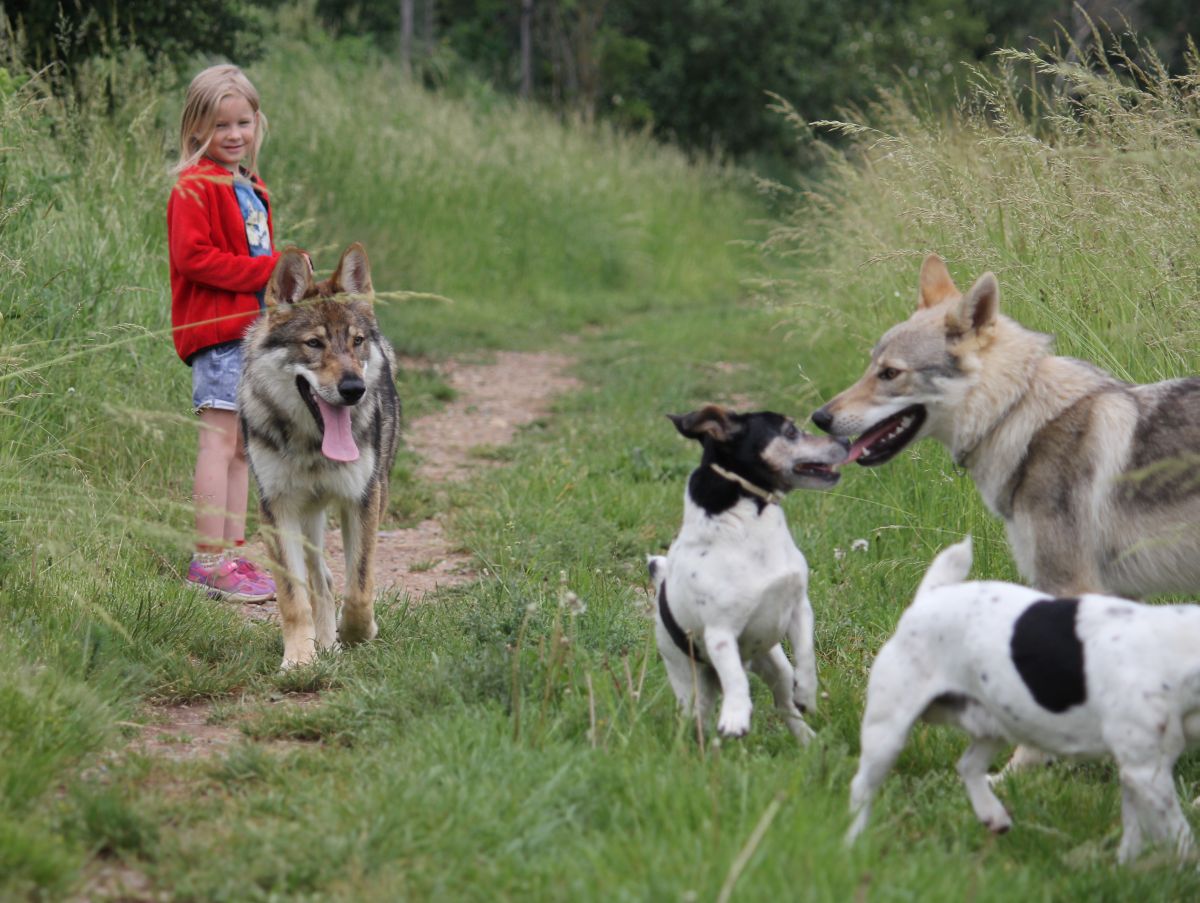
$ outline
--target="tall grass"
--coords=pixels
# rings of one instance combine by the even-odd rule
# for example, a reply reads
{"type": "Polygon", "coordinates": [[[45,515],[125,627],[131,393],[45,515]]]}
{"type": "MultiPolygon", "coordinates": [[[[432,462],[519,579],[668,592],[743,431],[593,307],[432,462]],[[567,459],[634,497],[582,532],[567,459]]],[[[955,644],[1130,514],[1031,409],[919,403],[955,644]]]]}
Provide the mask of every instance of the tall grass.
{"type": "Polygon", "coordinates": [[[452,299],[458,313],[452,329],[438,328],[446,319],[435,304],[408,303],[398,317],[420,327],[397,338],[412,351],[542,344],[587,325],[601,325],[655,304],[703,295],[734,275],[723,238],[743,235],[742,225],[758,208],[745,198],[749,178],[730,169],[689,162],[680,151],[611,128],[561,120],[543,110],[497,96],[486,86],[467,82],[454,98],[433,94],[404,79],[394,61],[355,44],[335,44],[317,33],[283,37],[271,60],[252,71],[270,105],[274,135],[264,154],[268,179],[282,191],[289,214],[285,233],[317,246],[322,258],[331,258],[340,242],[361,237],[389,286],[432,292],[452,299]],[[710,222],[715,204],[725,222],[710,222]]]}
{"type": "Polygon", "coordinates": [[[1109,56],[1088,58],[1088,66],[1016,51],[998,53],[994,66],[978,68],[956,111],[933,111],[903,93],[890,93],[854,120],[817,123],[849,138],[849,151],[830,155],[829,175],[769,241],[774,249],[809,252],[828,267],[817,291],[796,303],[799,310],[815,307],[821,320],[860,338],[911,310],[920,258],[930,251],[940,252],[961,284],[990,269],[1000,278],[1002,308],[1029,326],[1057,334],[1060,352],[1084,357],[1128,380],[1148,381],[1196,371],[1200,332],[1200,247],[1194,239],[1200,220],[1200,170],[1193,163],[1200,151],[1200,61],[1192,56],[1186,73],[1171,77],[1145,48],[1140,66],[1113,46],[1109,56]]]}

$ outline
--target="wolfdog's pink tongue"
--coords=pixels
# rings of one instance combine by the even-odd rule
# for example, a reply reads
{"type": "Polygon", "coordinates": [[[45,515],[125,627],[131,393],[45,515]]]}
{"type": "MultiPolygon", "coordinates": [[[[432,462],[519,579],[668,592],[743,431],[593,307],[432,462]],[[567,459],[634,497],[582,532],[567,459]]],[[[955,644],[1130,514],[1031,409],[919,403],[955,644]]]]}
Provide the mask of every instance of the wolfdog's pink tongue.
{"type": "Polygon", "coordinates": [[[845,463],[850,463],[860,458],[867,448],[886,435],[896,426],[898,420],[894,418],[876,426],[876,428],[859,436],[850,447],[845,463]]]}
{"type": "Polygon", "coordinates": [[[862,454],[866,447],[867,443],[860,439],[851,445],[844,463],[850,463],[858,459],[862,454]]]}
{"type": "Polygon", "coordinates": [[[315,399],[322,416],[324,427],[322,453],[331,460],[342,462],[356,461],[360,455],[352,434],[350,407],[331,405],[319,396],[314,394],[315,399]]]}

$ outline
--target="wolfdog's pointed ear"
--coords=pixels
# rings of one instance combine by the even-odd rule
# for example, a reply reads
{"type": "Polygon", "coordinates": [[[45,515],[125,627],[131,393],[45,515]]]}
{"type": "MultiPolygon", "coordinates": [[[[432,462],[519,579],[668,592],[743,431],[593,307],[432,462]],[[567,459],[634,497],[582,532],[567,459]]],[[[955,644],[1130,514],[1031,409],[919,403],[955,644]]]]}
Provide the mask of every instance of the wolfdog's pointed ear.
{"type": "Polygon", "coordinates": [[[370,295],[373,291],[369,263],[365,249],[361,243],[355,242],[344,251],[331,281],[334,291],[351,295],[370,295]]]}
{"type": "Polygon", "coordinates": [[[919,280],[919,309],[933,307],[950,298],[957,298],[962,296],[954,283],[942,258],[936,254],[931,253],[925,259],[921,268],[919,280]]]}
{"type": "Polygon", "coordinates": [[[265,303],[270,307],[282,303],[296,303],[309,295],[313,286],[311,261],[306,252],[294,247],[288,247],[281,253],[264,292],[265,303]]]}
{"type": "Polygon", "coordinates": [[[993,273],[987,272],[979,277],[959,303],[956,312],[947,318],[952,332],[978,332],[995,321],[998,313],[999,289],[997,279],[993,273]]]}
{"type": "Polygon", "coordinates": [[[727,441],[736,431],[736,424],[732,421],[729,410],[717,405],[708,405],[703,408],[683,415],[667,415],[675,425],[678,431],[685,437],[701,441],[707,436],[718,442],[727,441]]]}

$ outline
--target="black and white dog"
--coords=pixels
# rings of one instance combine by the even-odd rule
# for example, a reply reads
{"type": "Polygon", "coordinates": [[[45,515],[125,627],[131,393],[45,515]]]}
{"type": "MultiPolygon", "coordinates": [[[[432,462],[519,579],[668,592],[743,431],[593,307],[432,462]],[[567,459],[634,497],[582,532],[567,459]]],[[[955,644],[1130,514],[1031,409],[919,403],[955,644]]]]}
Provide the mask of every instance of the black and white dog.
{"type": "Polygon", "coordinates": [[[986,771],[992,758],[1008,741],[1019,741],[1062,756],[1114,756],[1121,780],[1123,833],[1117,857],[1124,864],[1139,854],[1144,839],[1172,844],[1181,857],[1189,853],[1193,839],[1173,785],[1173,766],[1185,748],[1200,742],[1200,606],[1146,606],[1115,597],[1089,594],[1073,598],[1049,598],[1044,592],[1004,582],[964,582],[973,560],[969,538],[937,555],[891,638],[881,649],[871,669],[861,735],[861,760],[851,786],[851,810],[855,817],[846,839],[852,842],[866,826],[872,800],[918,719],[957,725],[969,734],[972,742],[956,766],[978,819],[993,832],[1002,833],[1011,827],[1011,819],[989,784],[986,771]]]}
{"type": "Polygon", "coordinates": [[[847,458],[846,442],[805,434],[788,417],[770,412],[740,414],[712,405],[685,415],[669,415],[680,433],[703,444],[702,462],[687,481],[682,528],[665,556],[651,556],[647,561],[657,597],[657,643],[675,693],[685,712],[696,711],[706,720],[718,690],[724,694],[717,727],[723,737],[740,737],[748,732],[752,707],[748,679],[742,663],[747,660],[771,687],[776,705],[793,734],[803,743],[813,735],[801,715],[815,705],[817,682],[813,643],[813,612],[807,595],[808,567],[789,531],[779,500],[794,488],[830,488],[840,479],[835,467],[847,458]],[[797,663],[795,669],[780,643],[786,635],[797,663]]]}

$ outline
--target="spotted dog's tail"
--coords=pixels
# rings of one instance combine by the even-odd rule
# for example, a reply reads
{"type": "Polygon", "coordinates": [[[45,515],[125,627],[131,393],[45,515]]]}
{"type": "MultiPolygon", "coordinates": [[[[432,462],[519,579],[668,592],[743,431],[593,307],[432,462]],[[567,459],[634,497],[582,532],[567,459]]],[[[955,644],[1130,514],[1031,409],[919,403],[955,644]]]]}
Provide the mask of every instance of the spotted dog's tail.
{"type": "Polygon", "coordinates": [[[649,576],[653,584],[656,598],[660,589],[662,583],[666,575],[666,567],[667,557],[660,555],[649,555],[647,558],[647,565],[649,576]]]}
{"type": "Polygon", "coordinates": [[[931,563],[916,592],[918,598],[924,594],[940,587],[965,581],[972,565],[972,541],[969,534],[964,540],[941,551],[931,563]]]}

